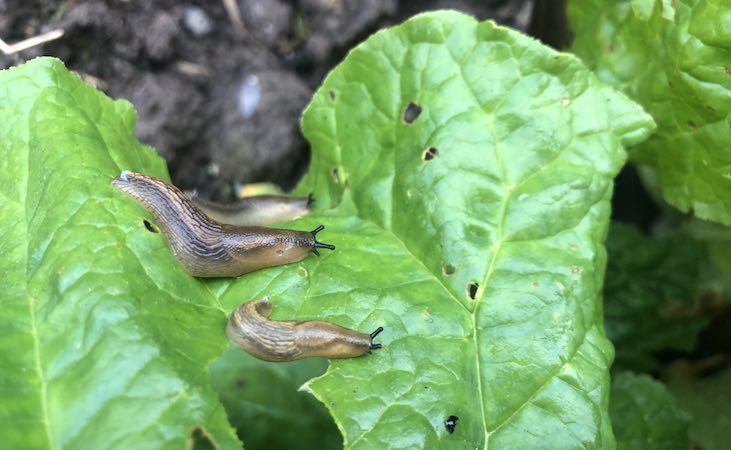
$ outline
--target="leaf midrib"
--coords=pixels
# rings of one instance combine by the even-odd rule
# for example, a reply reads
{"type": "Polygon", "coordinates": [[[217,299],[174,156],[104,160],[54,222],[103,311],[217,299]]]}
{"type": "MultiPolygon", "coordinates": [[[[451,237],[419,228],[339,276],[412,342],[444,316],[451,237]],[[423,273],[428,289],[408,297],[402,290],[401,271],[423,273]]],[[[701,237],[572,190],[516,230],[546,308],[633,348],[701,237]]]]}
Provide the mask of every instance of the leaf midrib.
{"type": "MultiPolygon", "coordinates": [[[[31,118],[32,114],[28,114],[28,121],[26,126],[28,131],[28,142],[25,143],[26,152],[25,169],[25,188],[21,193],[24,197],[21,201],[24,209],[23,213],[25,219],[23,223],[25,227],[24,231],[26,247],[26,257],[25,261],[26,273],[25,293],[28,306],[31,323],[31,333],[33,341],[33,347],[35,370],[37,374],[40,385],[39,399],[41,405],[42,421],[49,449],[55,448],[53,436],[51,429],[47,394],[48,384],[43,370],[37,317],[35,307],[37,301],[37,297],[31,295],[28,291],[28,281],[30,278],[28,263],[31,259],[30,239],[28,239],[28,232],[30,228],[27,213],[29,210],[28,198],[29,199],[28,193],[30,189],[30,161],[32,150],[30,145],[31,123],[31,118]]],[[[35,110],[35,103],[31,110],[35,110]]],[[[37,98],[41,98],[40,94],[37,98]]]]}

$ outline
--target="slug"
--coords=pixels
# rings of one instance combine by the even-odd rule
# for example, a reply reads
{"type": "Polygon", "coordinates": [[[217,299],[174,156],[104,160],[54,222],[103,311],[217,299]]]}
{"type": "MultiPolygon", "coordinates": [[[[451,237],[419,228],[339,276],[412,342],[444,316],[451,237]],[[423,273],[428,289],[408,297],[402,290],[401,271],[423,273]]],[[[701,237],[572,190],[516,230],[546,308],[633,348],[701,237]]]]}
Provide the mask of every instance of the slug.
{"type": "Polygon", "coordinates": [[[311,252],[319,255],[317,248],[335,250],[334,246],[318,242],[315,235],[325,227],[321,225],[311,232],[268,228],[253,226],[235,226],[216,222],[197,209],[179,189],[161,180],[148,176],[124,170],[111,184],[131,197],[151,212],[165,236],[172,252],[187,272],[196,277],[234,277],[263,268],[296,262],[303,259],[311,252]]]}
{"type": "Polygon", "coordinates": [[[213,220],[223,223],[240,226],[263,225],[278,222],[283,222],[295,219],[308,213],[314,201],[312,195],[305,197],[292,197],[269,195],[263,195],[243,198],[231,204],[226,204],[205,200],[198,197],[196,192],[186,193],[193,204],[213,220]]]}
{"type": "Polygon", "coordinates": [[[230,341],[253,356],[266,361],[285,362],[310,357],[343,358],[357,357],[381,348],[381,344],[372,344],[373,339],[384,329],[380,326],[371,334],[360,333],[325,321],[274,321],[268,319],[272,311],[272,304],[267,296],[262,299],[245,302],[235,309],[229,319],[226,332],[230,341]]]}

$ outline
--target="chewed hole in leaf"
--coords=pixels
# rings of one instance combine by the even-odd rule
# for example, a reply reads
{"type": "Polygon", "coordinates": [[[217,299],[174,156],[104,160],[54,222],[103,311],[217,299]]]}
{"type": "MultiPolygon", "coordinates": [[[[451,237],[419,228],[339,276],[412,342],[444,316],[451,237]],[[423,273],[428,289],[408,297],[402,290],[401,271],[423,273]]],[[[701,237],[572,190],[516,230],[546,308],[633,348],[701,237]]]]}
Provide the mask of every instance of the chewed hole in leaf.
{"type": "Polygon", "coordinates": [[[153,233],[157,233],[159,231],[147,220],[143,220],[143,223],[145,227],[148,231],[153,233]]]}
{"type": "Polygon", "coordinates": [[[334,168],[331,173],[335,182],[339,184],[340,183],[340,179],[339,172],[337,168],[334,168]]]}
{"type": "Polygon", "coordinates": [[[479,284],[476,282],[472,282],[468,284],[468,286],[467,290],[469,297],[473,300],[475,300],[479,289],[479,284]]]}
{"type": "Polygon", "coordinates": [[[403,116],[403,120],[406,124],[410,124],[414,122],[419,116],[422,110],[421,106],[413,102],[410,102],[404,111],[403,116]]]}
{"type": "Polygon", "coordinates": [[[336,98],[336,95],[334,91],[331,90],[327,92],[329,97],[333,102],[336,98]]]}
{"type": "Polygon", "coordinates": [[[447,429],[450,434],[454,433],[457,423],[459,419],[456,415],[452,415],[444,422],[447,429]]]}
{"type": "Polygon", "coordinates": [[[196,427],[191,431],[187,448],[191,450],[214,450],[219,448],[212,436],[202,427],[196,427]]]}
{"type": "Polygon", "coordinates": [[[443,264],[442,267],[442,273],[447,276],[454,274],[456,270],[455,266],[451,264],[443,264]]]}
{"type": "Polygon", "coordinates": [[[435,158],[439,155],[439,152],[437,148],[433,147],[429,147],[423,152],[423,156],[422,156],[424,161],[429,161],[435,158]]]}

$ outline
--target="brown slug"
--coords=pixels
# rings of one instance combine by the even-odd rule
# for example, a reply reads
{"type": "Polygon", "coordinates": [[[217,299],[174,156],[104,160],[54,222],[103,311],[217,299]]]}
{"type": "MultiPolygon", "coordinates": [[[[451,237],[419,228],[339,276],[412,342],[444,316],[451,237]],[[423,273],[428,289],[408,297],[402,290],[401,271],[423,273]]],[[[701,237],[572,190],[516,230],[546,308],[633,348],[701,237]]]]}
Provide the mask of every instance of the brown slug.
{"type": "Polygon", "coordinates": [[[380,326],[371,334],[360,333],[325,321],[276,321],[268,319],[272,311],[272,304],[267,296],[262,299],[245,302],[235,309],[229,318],[226,332],[230,341],[253,356],[266,361],[279,362],[291,361],[308,357],[349,358],[363,355],[373,350],[381,348],[381,344],[373,344],[372,340],[384,329],[380,326]]]}
{"type": "Polygon", "coordinates": [[[161,180],[148,176],[124,170],[111,184],[134,199],[151,212],[166,238],[172,252],[187,272],[196,277],[234,277],[263,268],[301,261],[311,252],[319,255],[317,248],[334,250],[334,246],[318,242],[314,236],[325,227],[321,226],[310,232],[268,228],[255,226],[237,226],[219,223],[211,219],[194,206],[188,198],[177,188],[161,180]]]}
{"type": "Polygon", "coordinates": [[[312,195],[305,197],[291,197],[271,195],[262,195],[243,198],[229,204],[220,203],[202,199],[194,192],[190,193],[186,192],[192,203],[213,220],[223,223],[240,226],[262,225],[279,222],[284,222],[296,219],[308,213],[314,201],[312,195]]]}

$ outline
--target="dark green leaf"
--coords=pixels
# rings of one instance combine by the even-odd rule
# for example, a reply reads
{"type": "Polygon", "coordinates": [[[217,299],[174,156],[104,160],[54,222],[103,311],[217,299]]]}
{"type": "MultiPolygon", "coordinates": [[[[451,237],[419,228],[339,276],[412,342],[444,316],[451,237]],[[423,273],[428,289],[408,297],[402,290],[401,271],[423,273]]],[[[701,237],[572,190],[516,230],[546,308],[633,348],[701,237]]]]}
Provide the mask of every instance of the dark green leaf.
{"type": "Polygon", "coordinates": [[[688,449],[690,445],[688,433],[690,418],[678,405],[676,400],[663,384],[646,375],[638,375],[631,372],[621,372],[613,377],[610,404],[610,414],[619,450],[647,449],[680,450],[688,449]]]}
{"type": "Polygon", "coordinates": [[[704,450],[725,450],[731,441],[731,369],[728,369],[700,380],[684,380],[679,378],[671,380],[668,384],[668,388],[678,399],[679,404],[693,416],[690,426],[690,434],[692,441],[704,450]]]}
{"type": "Polygon", "coordinates": [[[607,334],[616,347],[616,366],[641,371],[647,371],[657,368],[654,353],[667,349],[689,352],[694,349],[698,333],[705,324],[698,301],[699,265],[702,253],[701,245],[684,235],[665,238],[648,238],[634,227],[614,222],[611,227],[607,242],[608,262],[605,290],[605,323],[607,334]]]}
{"type": "Polygon", "coordinates": [[[342,438],[324,406],[308,393],[296,391],[304,382],[323,373],[327,366],[326,361],[319,358],[280,364],[273,364],[260,361],[237,349],[231,348],[216,362],[211,366],[211,375],[232,424],[237,427],[237,433],[249,450],[266,449],[308,449],[331,450],[342,448],[342,438]]]}

